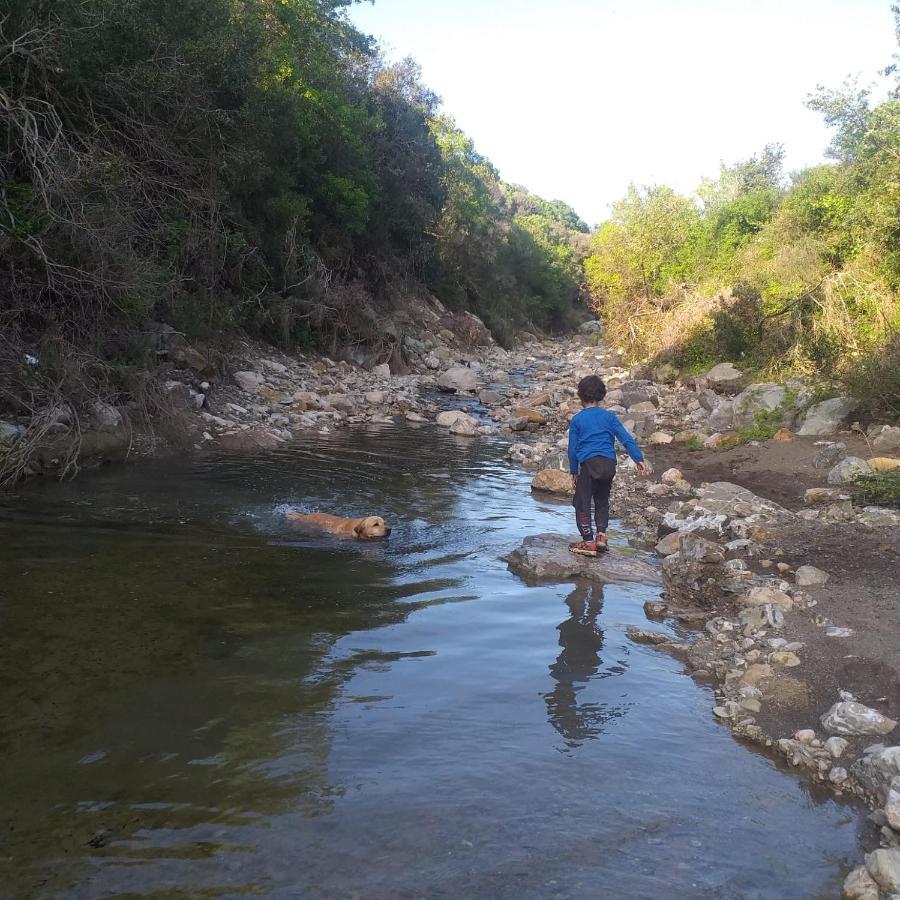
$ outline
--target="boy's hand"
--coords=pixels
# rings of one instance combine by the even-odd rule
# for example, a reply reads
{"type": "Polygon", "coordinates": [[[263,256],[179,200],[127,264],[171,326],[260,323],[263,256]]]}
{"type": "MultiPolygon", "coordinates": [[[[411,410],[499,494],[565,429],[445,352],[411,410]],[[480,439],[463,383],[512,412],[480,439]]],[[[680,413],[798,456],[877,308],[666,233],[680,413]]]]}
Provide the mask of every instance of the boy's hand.
{"type": "Polygon", "coordinates": [[[648,470],[647,466],[645,462],[641,461],[641,462],[636,463],[636,468],[638,473],[642,478],[648,474],[648,470]]]}
{"type": "Polygon", "coordinates": [[[577,475],[572,475],[572,489],[575,490],[577,486],[577,475]]]}

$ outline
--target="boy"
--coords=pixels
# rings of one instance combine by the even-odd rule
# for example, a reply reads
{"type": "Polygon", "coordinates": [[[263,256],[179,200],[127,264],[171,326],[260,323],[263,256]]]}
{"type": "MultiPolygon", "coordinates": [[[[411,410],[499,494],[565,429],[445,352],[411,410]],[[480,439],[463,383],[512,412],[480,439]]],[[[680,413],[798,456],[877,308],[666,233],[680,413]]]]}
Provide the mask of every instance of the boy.
{"type": "Polygon", "coordinates": [[[599,407],[606,394],[606,386],[600,377],[589,374],[578,383],[577,392],[583,408],[571,421],[568,440],[568,454],[575,492],[573,503],[576,511],[576,521],[582,540],[569,546],[570,552],[582,555],[593,556],[608,549],[606,530],[608,526],[610,493],[616,470],[615,438],[618,438],[637,465],[638,472],[642,477],[647,471],[643,455],[636,442],[613,412],[599,407]],[[591,523],[591,505],[593,501],[597,531],[595,539],[591,523]]]}

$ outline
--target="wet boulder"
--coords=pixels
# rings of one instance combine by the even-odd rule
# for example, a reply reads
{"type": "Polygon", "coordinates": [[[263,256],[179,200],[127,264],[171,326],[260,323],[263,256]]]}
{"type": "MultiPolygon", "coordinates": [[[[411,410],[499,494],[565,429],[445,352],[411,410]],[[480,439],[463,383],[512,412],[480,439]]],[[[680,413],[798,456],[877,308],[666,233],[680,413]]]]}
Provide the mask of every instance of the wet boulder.
{"type": "Polygon", "coordinates": [[[570,496],[574,494],[574,490],[572,486],[572,475],[557,468],[547,468],[538,472],[532,480],[531,490],[565,496],[570,496]]]}
{"type": "Polygon", "coordinates": [[[866,749],[863,755],[851,768],[851,773],[864,787],[881,801],[885,802],[891,784],[894,778],[900,776],[900,746],[890,746],[886,747],[882,744],[876,744],[866,749]]]}
{"type": "Polygon", "coordinates": [[[514,550],[504,558],[511,571],[528,581],[570,581],[581,577],[603,583],[634,582],[650,585],[660,584],[659,570],[639,555],[619,550],[603,553],[595,557],[578,556],[568,550],[573,538],[555,534],[541,534],[527,537],[520,547],[514,550]]]}
{"type": "Polygon", "coordinates": [[[478,375],[471,369],[463,366],[458,366],[449,369],[438,377],[437,384],[440,389],[448,392],[475,393],[479,387],[478,375]]]}

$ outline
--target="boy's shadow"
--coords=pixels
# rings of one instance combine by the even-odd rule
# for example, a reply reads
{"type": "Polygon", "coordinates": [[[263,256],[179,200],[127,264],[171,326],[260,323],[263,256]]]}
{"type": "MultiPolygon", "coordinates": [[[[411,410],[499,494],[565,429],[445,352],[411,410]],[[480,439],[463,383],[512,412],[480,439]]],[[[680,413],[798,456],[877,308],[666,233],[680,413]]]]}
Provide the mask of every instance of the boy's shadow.
{"type": "Polygon", "coordinates": [[[603,633],[597,621],[603,602],[603,587],[596,584],[577,585],[565,600],[571,615],[558,626],[561,652],[549,669],[555,684],[552,691],[544,695],[550,722],[563,738],[568,748],[574,748],[602,733],[606,722],[624,714],[624,708],[593,702],[578,702],[578,695],[594,677],[605,677],[622,673],[624,669],[619,663],[600,674],[602,660],[599,654],[603,644],[603,633]]]}

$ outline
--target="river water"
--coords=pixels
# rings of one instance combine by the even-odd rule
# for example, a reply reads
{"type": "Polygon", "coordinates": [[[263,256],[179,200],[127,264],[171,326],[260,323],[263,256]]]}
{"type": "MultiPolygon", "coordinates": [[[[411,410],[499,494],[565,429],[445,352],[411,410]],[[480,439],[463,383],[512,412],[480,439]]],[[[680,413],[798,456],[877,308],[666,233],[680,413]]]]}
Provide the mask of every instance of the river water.
{"type": "Polygon", "coordinates": [[[624,626],[643,623],[642,603],[656,592],[636,585],[526,587],[498,558],[531,533],[572,530],[570,507],[532,497],[527,474],[506,464],[503,445],[421,429],[389,428],[336,435],[274,452],[144,462],[87,473],[70,483],[34,482],[0,500],[0,754],[0,895],[15,897],[544,898],[839,897],[840,877],[858,859],[859,816],[735,741],[711,716],[712,697],[666,655],[627,641],[624,626]],[[357,515],[383,513],[395,527],[388,542],[343,544],[285,527],[286,505],[357,515]]]}

